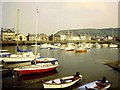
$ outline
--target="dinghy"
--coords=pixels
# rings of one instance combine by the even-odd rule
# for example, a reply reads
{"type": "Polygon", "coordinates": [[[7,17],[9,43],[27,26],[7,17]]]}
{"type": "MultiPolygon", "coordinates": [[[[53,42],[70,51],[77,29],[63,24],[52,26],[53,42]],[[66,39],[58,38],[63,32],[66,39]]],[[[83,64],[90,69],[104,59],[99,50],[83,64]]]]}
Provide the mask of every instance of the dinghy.
{"type": "Polygon", "coordinates": [[[76,83],[77,82],[82,80],[82,75],[79,75],[79,72],[77,72],[76,75],[69,76],[55,79],[47,81],[44,81],[43,79],[43,85],[45,89],[52,89],[65,88],[70,86],[76,83]]]}
{"type": "Polygon", "coordinates": [[[77,90],[105,90],[109,88],[110,88],[111,84],[109,81],[108,82],[104,76],[103,79],[94,81],[86,84],[79,87],[78,88],[77,90]]]}

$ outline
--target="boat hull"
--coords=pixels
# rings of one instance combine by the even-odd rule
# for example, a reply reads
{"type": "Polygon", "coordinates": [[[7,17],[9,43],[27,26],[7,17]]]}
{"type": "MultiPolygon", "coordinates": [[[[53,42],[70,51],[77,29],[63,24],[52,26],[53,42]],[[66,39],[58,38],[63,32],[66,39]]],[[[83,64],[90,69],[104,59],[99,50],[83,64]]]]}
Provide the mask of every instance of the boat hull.
{"type": "Polygon", "coordinates": [[[75,50],[75,53],[78,53],[87,52],[87,50],[75,50]]]}
{"type": "Polygon", "coordinates": [[[24,75],[22,74],[27,74],[40,73],[47,72],[53,70],[57,68],[57,66],[55,67],[50,68],[46,69],[42,69],[32,70],[16,70],[18,73],[24,75]]]}
{"type": "Polygon", "coordinates": [[[2,58],[3,62],[8,63],[18,63],[25,62],[29,62],[35,59],[35,56],[34,58],[30,57],[32,58],[28,57],[30,58],[17,57],[19,58],[15,57],[17,58],[2,58]]]}

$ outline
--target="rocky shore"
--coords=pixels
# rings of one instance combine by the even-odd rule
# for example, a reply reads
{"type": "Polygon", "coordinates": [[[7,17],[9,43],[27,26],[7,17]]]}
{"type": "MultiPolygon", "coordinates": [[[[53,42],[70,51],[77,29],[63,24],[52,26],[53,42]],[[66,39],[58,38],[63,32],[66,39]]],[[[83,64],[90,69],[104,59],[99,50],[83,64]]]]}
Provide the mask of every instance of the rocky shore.
{"type": "Polygon", "coordinates": [[[111,62],[104,64],[110,67],[119,72],[120,72],[120,61],[115,61],[117,62],[111,62]]]}

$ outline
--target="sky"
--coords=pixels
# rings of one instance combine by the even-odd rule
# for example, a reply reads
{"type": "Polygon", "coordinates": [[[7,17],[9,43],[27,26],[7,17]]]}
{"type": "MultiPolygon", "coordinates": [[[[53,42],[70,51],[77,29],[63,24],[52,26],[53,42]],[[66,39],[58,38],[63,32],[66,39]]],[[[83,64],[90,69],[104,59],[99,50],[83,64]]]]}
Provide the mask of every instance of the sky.
{"type": "Polygon", "coordinates": [[[16,31],[17,23],[17,9],[19,9],[19,32],[25,35],[26,35],[29,33],[34,34],[36,31],[36,20],[37,16],[36,9],[40,10],[39,11],[38,19],[37,32],[38,33],[44,33],[48,35],[53,34],[61,30],[79,29],[88,28],[94,28],[98,29],[103,28],[114,28],[118,27],[118,4],[117,0],[109,0],[99,1],[91,0],[93,1],[87,0],[83,0],[85,1],[80,0],[76,2],[76,1],[63,1],[58,0],[56,1],[52,0],[50,3],[49,1],[29,2],[24,0],[24,2],[19,2],[14,0],[10,2],[9,2],[6,0],[5,0],[0,3],[0,11],[2,12],[0,16],[2,16],[2,22],[0,22],[2,28],[15,28],[15,32],[16,31]]]}

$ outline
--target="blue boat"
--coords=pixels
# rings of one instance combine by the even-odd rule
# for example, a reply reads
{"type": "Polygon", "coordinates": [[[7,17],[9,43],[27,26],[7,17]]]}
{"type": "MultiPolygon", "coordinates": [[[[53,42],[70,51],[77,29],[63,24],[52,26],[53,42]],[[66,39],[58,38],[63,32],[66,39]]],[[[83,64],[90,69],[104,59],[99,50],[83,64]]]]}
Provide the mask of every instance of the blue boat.
{"type": "Polygon", "coordinates": [[[111,87],[111,83],[109,81],[108,82],[104,76],[102,79],[90,82],[81,86],[76,89],[79,90],[105,90],[111,87]]]}

